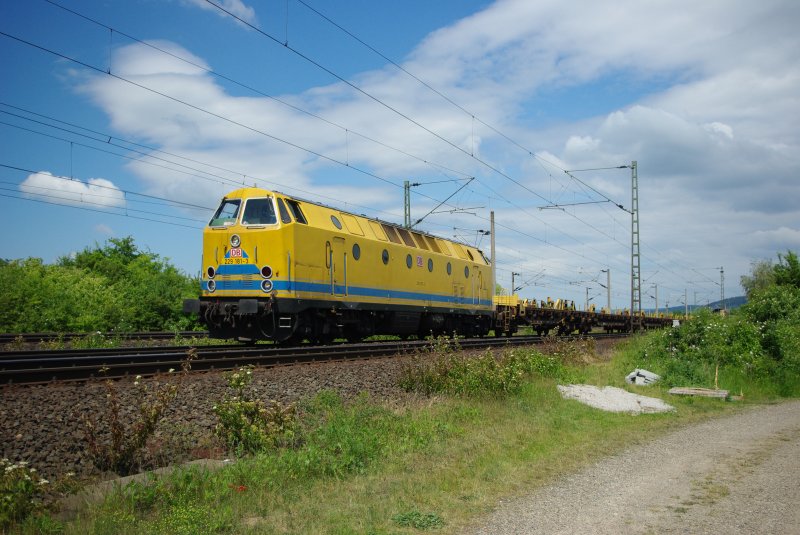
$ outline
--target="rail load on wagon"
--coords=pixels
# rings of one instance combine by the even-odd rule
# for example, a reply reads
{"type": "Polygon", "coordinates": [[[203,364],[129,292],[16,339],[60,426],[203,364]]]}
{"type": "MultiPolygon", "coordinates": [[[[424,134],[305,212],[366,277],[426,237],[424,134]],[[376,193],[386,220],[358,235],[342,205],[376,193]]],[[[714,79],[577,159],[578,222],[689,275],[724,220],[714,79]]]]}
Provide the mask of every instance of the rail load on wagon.
{"type": "Polygon", "coordinates": [[[496,313],[493,328],[496,336],[509,336],[517,332],[524,325],[541,336],[551,334],[562,335],[575,334],[589,334],[595,329],[611,333],[624,333],[664,327],[672,325],[672,318],[658,315],[639,314],[632,317],[628,311],[610,311],[602,308],[598,313],[593,305],[586,310],[577,310],[573,301],[558,299],[554,300],[549,297],[542,301],[521,299],[516,295],[494,297],[496,313]]]}

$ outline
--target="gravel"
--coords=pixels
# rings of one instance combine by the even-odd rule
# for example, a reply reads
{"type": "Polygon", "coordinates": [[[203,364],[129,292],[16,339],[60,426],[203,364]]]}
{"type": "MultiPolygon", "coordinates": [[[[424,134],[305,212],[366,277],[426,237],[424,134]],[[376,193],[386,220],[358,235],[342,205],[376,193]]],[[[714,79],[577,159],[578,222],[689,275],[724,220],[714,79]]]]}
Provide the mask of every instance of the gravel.
{"type": "Polygon", "coordinates": [[[558,385],[557,387],[563,398],[568,399],[573,399],[595,408],[610,412],[615,412],[635,414],[665,412],[672,412],[675,408],[660,399],[638,395],[620,388],[608,386],[602,388],[591,385],[558,385]]]}
{"type": "MultiPolygon", "coordinates": [[[[96,471],[89,456],[82,417],[93,414],[102,428],[103,418],[97,416],[105,411],[107,391],[102,381],[86,383],[73,383],[32,386],[0,386],[0,455],[12,461],[27,461],[48,479],[56,479],[70,471],[81,477],[111,477],[96,471]]],[[[364,392],[378,400],[400,400],[409,396],[397,386],[403,358],[387,358],[364,361],[334,362],[255,370],[253,382],[249,390],[255,397],[287,403],[312,396],[323,390],[333,390],[348,398],[364,392]]],[[[186,459],[223,455],[211,434],[217,421],[211,407],[229,391],[222,372],[190,374],[180,386],[179,394],[151,442],[149,462],[156,464],[176,454],[186,455],[186,459]]],[[[132,419],[135,389],[132,378],[115,382],[125,419],[132,419]]],[[[165,378],[144,380],[152,392],[158,381],[163,386],[165,378]]]]}
{"type": "Polygon", "coordinates": [[[504,503],[465,534],[725,534],[734,533],[799,534],[800,527],[800,400],[779,404],[748,409],[734,415],[690,426],[606,459],[526,496],[504,503]]]}

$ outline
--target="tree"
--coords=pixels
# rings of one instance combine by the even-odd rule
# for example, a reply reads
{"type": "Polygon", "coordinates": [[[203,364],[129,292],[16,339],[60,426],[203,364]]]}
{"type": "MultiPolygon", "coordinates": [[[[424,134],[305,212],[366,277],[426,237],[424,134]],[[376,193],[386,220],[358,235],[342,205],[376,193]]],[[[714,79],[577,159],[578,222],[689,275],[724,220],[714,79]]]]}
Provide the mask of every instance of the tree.
{"type": "Polygon", "coordinates": [[[778,252],[778,263],[773,269],[775,282],[779,285],[785,285],[800,288],[800,262],[798,259],[797,254],[788,250],[785,256],[778,252]]]}
{"type": "Polygon", "coordinates": [[[770,260],[762,260],[751,263],[751,275],[741,275],[740,281],[741,285],[744,289],[749,300],[758,291],[762,291],[775,283],[774,266],[770,260]]]}

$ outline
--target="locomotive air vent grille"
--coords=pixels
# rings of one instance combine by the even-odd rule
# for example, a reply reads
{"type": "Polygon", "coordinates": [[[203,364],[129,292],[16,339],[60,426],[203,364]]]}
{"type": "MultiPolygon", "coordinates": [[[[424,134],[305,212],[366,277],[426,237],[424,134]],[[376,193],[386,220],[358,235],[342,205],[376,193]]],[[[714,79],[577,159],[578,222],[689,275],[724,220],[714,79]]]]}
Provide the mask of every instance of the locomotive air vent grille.
{"type": "Polygon", "coordinates": [[[250,280],[246,281],[237,281],[219,280],[217,283],[217,290],[258,290],[260,287],[259,282],[250,280]]]}
{"type": "Polygon", "coordinates": [[[260,276],[252,274],[240,274],[242,275],[236,274],[238,275],[217,275],[217,279],[221,281],[230,281],[237,280],[252,281],[257,279],[260,280],[260,276]]]}

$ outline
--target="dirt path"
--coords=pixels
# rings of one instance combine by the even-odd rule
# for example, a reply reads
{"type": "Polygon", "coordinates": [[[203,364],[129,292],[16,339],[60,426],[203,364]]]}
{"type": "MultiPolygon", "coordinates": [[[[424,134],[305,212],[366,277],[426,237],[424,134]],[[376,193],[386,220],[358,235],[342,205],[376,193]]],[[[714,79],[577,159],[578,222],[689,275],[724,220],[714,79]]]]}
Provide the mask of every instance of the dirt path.
{"type": "Polygon", "coordinates": [[[736,533],[800,534],[800,400],[752,409],[736,415],[692,426],[602,461],[533,494],[503,504],[478,526],[464,532],[471,534],[728,534],[736,533]]]}

